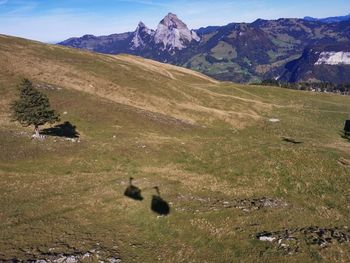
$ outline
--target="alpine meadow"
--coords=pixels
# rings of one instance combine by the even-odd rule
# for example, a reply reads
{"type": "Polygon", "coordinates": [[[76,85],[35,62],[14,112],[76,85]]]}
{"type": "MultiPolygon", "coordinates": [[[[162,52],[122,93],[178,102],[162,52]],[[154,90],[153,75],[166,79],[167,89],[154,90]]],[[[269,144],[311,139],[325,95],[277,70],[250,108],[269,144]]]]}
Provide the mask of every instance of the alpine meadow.
{"type": "MultiPolygon", "coordinates": [[[[74,38],[58,44],[50,44],[6,34],[0,34],[0,262],[65,263],[90,262],[304,262],[350,262],[350,88],[349,16],[320,19],[308,17],[293,22],[293,33],[288,35],[289,20],[267,20],[244,24],[191,30],[171,12],[158,26],[157,30],[150,30],[141,22],[135,33],[120,36],[74,38]],[[308,39],[309,28],[314,31],[311,45],[305,46],[299,39],[308,39]],[[260,63],[258,59],[266,56],[271,58],[260,63]],[[247,32],[239,35],[238,29],[247,32]]],[[[10,5],[12,0],[0,4],[0,8],[10,5]]]]}

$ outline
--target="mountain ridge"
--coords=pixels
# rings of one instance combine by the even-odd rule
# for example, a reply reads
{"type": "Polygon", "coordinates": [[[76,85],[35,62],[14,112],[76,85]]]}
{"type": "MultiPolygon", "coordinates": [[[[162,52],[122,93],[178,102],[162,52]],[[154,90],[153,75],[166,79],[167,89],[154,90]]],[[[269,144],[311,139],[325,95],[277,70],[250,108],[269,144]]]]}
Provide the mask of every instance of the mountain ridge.
{"type": "Polygon", "coordinates": [[[342,16],[338,16],[323,18],[316,18],[308,16],[304,17],[304,20],[311,21],[319,21],[325,23],[330,23],[346,21],[350,20],[350,12],[348,15],[342,16]]]}
{"type": "Polygon", "coordinates": [[[275,20],[268,20],[258,19],[251,23],[230,23],[224,26],[211,26],[191,31],[175,14],[170,13],[160,21],[156,30],[147,28],[141,21],[134,32],[97,37],[86,35],[81,38],[72,38],[58,44],[78,48],[87,49],[91,51],[109,54],[116,54],[125,53],[139,56],[196,70],[219,80],[239,82],[258,82],[264,79],[277,78],[282,74],[287,63],[301,56],[306,46],[324,44],[335,44],[339,42],[350,41],[350,20],[333,23],[324,23],[320,21],[309,21],[304,19],[290,18],[283,18],[275,20]]]}

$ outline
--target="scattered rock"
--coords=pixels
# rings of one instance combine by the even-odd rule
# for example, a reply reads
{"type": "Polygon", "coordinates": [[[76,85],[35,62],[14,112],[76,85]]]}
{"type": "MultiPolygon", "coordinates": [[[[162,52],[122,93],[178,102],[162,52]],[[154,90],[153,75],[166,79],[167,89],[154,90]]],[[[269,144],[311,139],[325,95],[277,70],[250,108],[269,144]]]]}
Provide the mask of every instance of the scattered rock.
{"type": "Polygon", "coordinates": [[[45,135],[40,135],[42,134],[36,135],[38,134],[33,134],[31,137],[31,139],[41,140],[41,141],[45,139],[45,135]]]}
{"type": "Polygon", "coordinates": [[[122,262],[122,260],[118,258],[109,258],[106,260],[110,263],[118,263],[122,262]]]}
{"type": "Polygon", "coordinates": [[[71,256],[63,256],[60,258],[53,261],[55,263],[75,263],[79,261],[79,257],[74,255],[69,255],[71,256]]]}
{"type": "Polygon", "coordinates": [[[61,253],[55,252],[56,248],[50,248],[48,253],[46,253],[39,255],[35,253],[30,253],[30,251],[27,252],[28,260],[20,260],[16,258],[9,260],[4,260],[0,258],[0,262],[11,262],[15,263],[19,262],[42,263],[69,263],[88,262],[111,263],[120,263],[122,262],[121,258],[115,255],[116,252],[100,250],[101,249],[92,249],[88,251],[84,252],[79,251],[75,251],[72,253],[61,253]]]}
{"type": "Polygon", "coordinates": [[[268,232],[265,232],[258,234],[257,237],[259,240],[264,241],[272,242],[276,240],[276,237],[274,237],[273,238],[272,233],[268,232]]]}
{"type": "Polygon", "coordinates": [[[94,256],[93,255],[93,254],[89,252],[85,253],[82,257],[82,259],[87,259],[94,256]]]}
{"type": "Polygon", "coordinates": [[[326,247],[332,244],[339,243],[350,242],[350,230],[345,226],[340,228],[336,227],[332,228],[322,228],[315,226],[310,226],[310,227],[290,229],[286,229],[281,231],[271,232],[265,231],[257,234],[256,238],[261,241],[269,242],[273,243],[276,248],[290,254],[296,253],[301,251],[302,245],[313,246],[317,247],[322,248],[326,247]]]}
{"type": "Polygon", "coordinates": [[[262,197],[260,198],[246,199],[236,200],[237,203],[236,208],[239,208],[243,210],[247,210],[249,211],[256,210],[264,208],[284,208],[288,207],[288,204],[284,201],[280,199],[275,199],[266,197],[262,197]]]}
{"type": "Polygon", "coordinates": [[[217,211],[223,209],[228,209],[232,208],[241,209],[242,211],[249,212],[256,210],[263,209],[268,209],[273,208],[271,209],[285,208],[289,205],[284,201],[280,199],[275,199],[266,197],[245,199],[224,200],[220,199],[213,198],[207,197],[209,198],[204,198],[192,196],[188,196],[180,195],[177,199],[182,199],[187,201],[191,200],[193,204],[197,203],[199,205],[193,207],[191,206],[181,207],[178,205],[174,207],[179,211],[194,211],[195,213],[200,212],[217,211]]]}
{"type": "Polygon", "coordinates": [[[69,141],[75,143],[77,142],[78,144],[80,142],[80,138],[64,138],[65,141],[69,141]]]}

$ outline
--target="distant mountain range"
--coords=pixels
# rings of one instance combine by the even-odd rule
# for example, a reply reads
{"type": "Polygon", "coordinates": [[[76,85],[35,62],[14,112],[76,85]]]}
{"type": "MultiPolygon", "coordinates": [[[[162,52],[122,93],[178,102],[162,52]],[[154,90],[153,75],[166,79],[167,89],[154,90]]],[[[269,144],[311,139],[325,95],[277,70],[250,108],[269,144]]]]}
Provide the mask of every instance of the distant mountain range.
{"type": "Polygon", "coordinates": [[[324,75],[303,74],[297,75],[301,71],[296,69],[315,67],[332,68],[332,77],[326,79],[335,83],[350,83],[350,73],[349,69],[350,63],[347,58],[349,54],[346,43],[350,43],[350,19],[344,17],[320,19],[310,18],[299,19],[291,18],[284,18],[276,20],[265,20],[259,19],[252,23],[233,23],[223,26],[211,26],[191,31],[175,14],[169,13],[159,24],[156,30],[149,29],[144,23],[140,22],[134,32],[130,32],[97,37],[89,34],[79,38],[71,38],[60,43],[61,45],[89,50],[102,53],[112,54],[127,53],[181,66],[196,70],[220,80],[225,80],[239,82],[258,82],[264,79],[274,78],[289,81],[324,81],[324,75]],[[330,60],[324,59],[324,63],[314,63],[304,67],[302,63],[311,62],[305,58],[309,55],[313,57],[311,49],[322,53],[322,48],[326,48],[324,57],[330,56],[330,60]],[[346,50],[339,50],[339,48],[346,48],[346,50]],[[332,52],[337,52],[334,56],[332,52]]]}
{"type": "Polygon", "coordinates": [[[311,21],[317,21],[325,23],[334,23],[339,22],[346,21],[350,20],[350,14],[345,16],[340,16],[324,18],[319,18],[307,17],[309,16],[305,17],[304,16],[304,20],[311,21]]]}

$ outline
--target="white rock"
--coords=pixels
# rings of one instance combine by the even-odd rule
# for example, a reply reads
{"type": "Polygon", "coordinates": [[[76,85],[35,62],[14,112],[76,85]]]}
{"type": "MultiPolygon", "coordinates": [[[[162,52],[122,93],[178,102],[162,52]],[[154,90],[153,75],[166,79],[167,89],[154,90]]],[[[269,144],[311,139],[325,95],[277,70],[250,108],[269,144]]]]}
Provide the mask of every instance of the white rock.
{"type": "Polygon", "coordinates": [[[82,259],[86,259],[92,257],[92,254],[88,252],[86,253],[82,256],[82,259]]]}
{"type": "Polygon", "coordinates": [[[314,64],[317,65],[350,65],[350,52],[337,52],[331,51],[333,52],[322,52],[320,53],[318,61],[314,64]]]}
{"type": "Polygon", "coordinates": [[[274,237],[266,236],[262,236],[258,238],[260,239],[258,240],[263,241],[272,242],[277,239],[274,237]]]}
{"type": "Polygon", "coordinates": [[[269,121],[274,123],[279,122],[280,122],[280,120],[276,118],[270,118],[269,121]]]}
{"type": "Polygon", "coordinates": [[[115,258],[110,258],[106,260],[110,263],[120,263],[121,261],[121,259],[115,258]]]}

